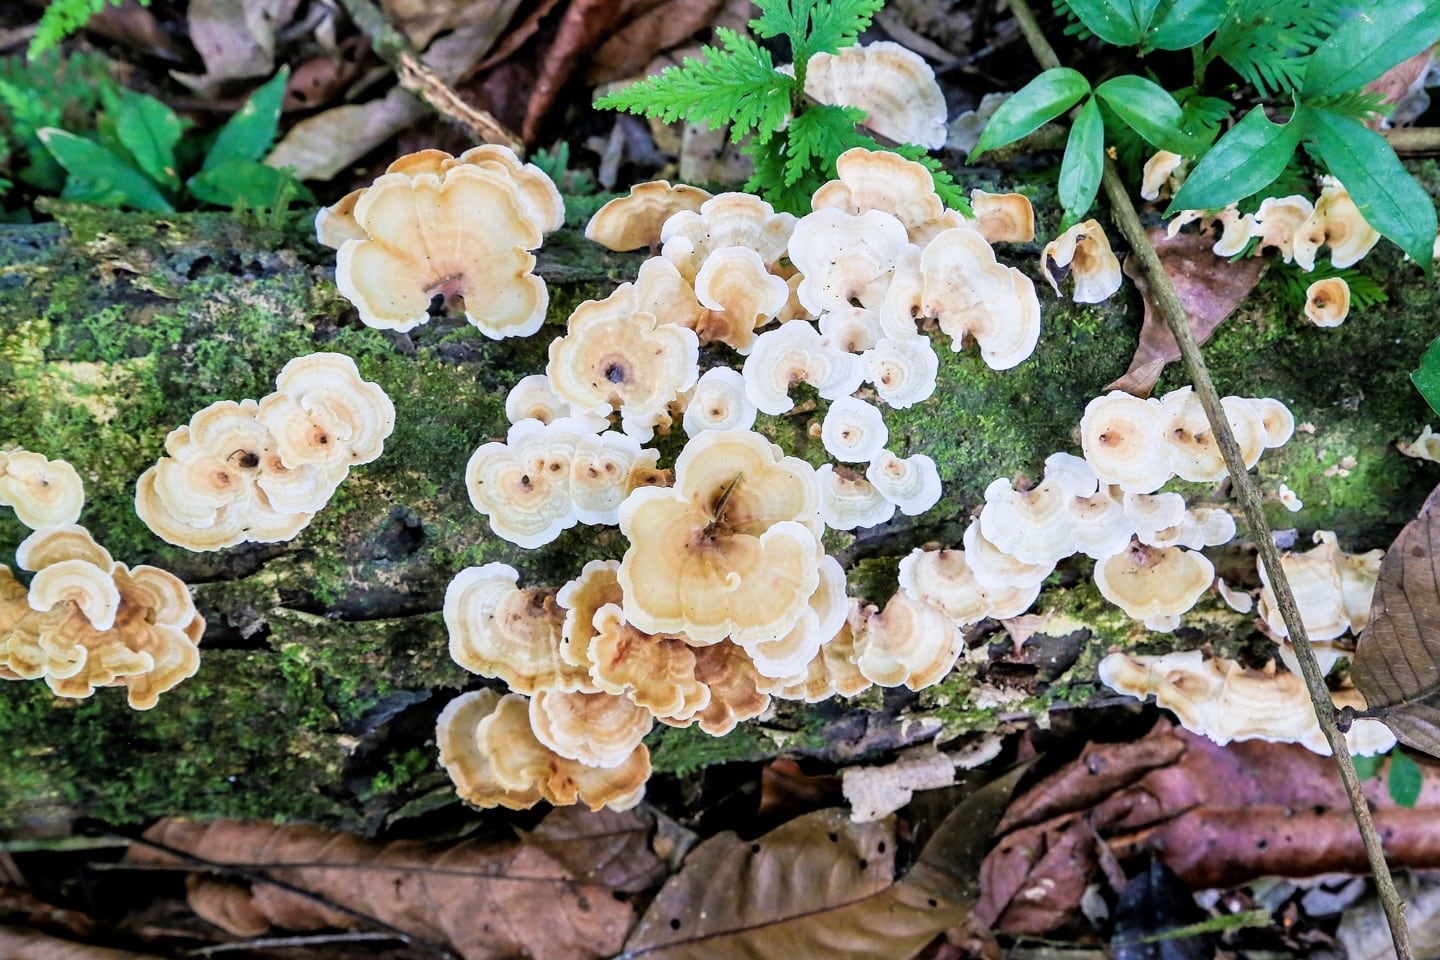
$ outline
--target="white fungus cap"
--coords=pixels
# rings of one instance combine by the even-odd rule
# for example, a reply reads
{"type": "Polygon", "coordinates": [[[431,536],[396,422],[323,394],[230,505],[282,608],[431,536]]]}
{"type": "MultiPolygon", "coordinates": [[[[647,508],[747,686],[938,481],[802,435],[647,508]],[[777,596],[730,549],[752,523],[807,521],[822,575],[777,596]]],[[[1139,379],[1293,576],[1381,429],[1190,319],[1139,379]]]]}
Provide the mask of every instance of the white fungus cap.
{"type": "Polygon", "coordinates": [[[883,449],[888,440],[888,431],[881,411],[873,405],[853,396],[844,396],[833,401],[822,422],[821,439],[825,450],[837,460],[846,463],[868,463],[883,449]]]}
{"type": "Polygon", "coordinates": [[[860,357],[843,351],[826,341],[808,321],[794,320],[783,324],[777,329],[762,333],[756,340],[742,371],[747,397],[759,410],[772,415],[784,414],[793,408],[794,402],[787,393],[792,384],[803,381],[812,384],[823,398],[831,400],[853,393],[863,381],[864,367],[860,357]]]}
{"type": "Polygon", "coordinates": [[[831,464],[825,464],[815,470],[820,487],[820,499],[819,514],[826,525],[833,529],[844,530],[873,527],[891,520],[897,506],[887,499],[869,480],[844,468],[838,470],[831,464]]]}
{"type": "Polygon", "coordinates": [[[790,240],[789,257],[804,276],[796,292],[800,303],[814,314],[860,304],[872,308],[881,303],[898,258],[910,245],[905,227],[894,215],[876,210],[853,216],[837,208],[822,208],[799,219],[790,240]]]}
{"type": "Polygon", "coordinates": [[[866,470],[866,477],[885,498],[907,516],[914,516],[926,512],[938,502],[943,490],[936,463],[926,454],[916,454],[902,459],[887,450],[881,450],[866,470]]]}
{"type": "Polygon", "coordinates": [[[888,405],[896,409],[905,409],[932,396],[937,385],[938,369],[938,357],[929,340],[923,337],[899,339],[886,337],[881,339],[863,355],[865,364],[865,378],[874,385],[877,395],[888,405]]]}
{"type": "Polygon", "coordinates": [[[740,371],[724,366],[716,366],[706,371],[699,379],[689,395],[682,422],[686,435],[692,437],[705,430],[748,429],[753,426],[758,408],[747,398],[744,378],[740,371]]]}

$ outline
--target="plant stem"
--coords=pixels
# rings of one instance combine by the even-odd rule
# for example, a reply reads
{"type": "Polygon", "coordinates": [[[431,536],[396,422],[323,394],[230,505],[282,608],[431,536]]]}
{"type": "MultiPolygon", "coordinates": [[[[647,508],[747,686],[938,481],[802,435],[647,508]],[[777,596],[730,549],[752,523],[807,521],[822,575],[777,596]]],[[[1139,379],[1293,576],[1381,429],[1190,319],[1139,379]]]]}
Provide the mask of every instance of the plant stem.
{"type": "Polygon", "coordinates": [[[502,144],[523,155],[524,142],[490,114],[467,103],[446,80],[424,62],[405,36],[395,29],[383,12],[369,0],[340,0],[341,4],[360,30],[369,38],[376,54],[394,69],[401,86],[417,96],[438,112],[463,126],[485,143],[502,144]]]}
{"type": "MultiPolygon", "coordinates": [[[[1258,489],[1249,473],[1187,319],[1187,315],[1112,161],[1107,156],[1102,181],[1117,224],[1138,258],[1151,286],[1155,306],[1171,330],[1232,479],[1232,486],[1255,542],[1293,646],[1322,732],[1331,748],[1363,840],[1396,951],[1397,960],[1412,960],[1413,955],[1401,900],[1392,877],[1344,737],[1336,725],[1334,704],[1312,649],[1270,529],[1264,518],[1258,489]]],[[[1060,65],[1026,0],[1006,0],[1041,66],[1049,70],[1060,65]]]]}

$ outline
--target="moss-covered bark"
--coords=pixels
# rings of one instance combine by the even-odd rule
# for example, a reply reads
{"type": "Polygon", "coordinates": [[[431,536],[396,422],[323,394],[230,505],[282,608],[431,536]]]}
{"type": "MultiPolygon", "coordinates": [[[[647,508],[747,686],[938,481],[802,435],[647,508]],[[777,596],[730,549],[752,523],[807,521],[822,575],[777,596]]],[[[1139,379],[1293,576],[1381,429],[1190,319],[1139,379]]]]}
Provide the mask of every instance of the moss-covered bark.
{"type": "MultiPolygon", "coordinates": [[[[473,448],[504,434],[503,395],[519,377],[542,369],[553,326],[529,340],[492,342],[452,317],[401,335],[363,328],[332,285],[333,256],[309,239],[307,226],[271,231],[209,213],[165,218],[56,207],[56,224],[0,228],[0,442],[67,458],[85,477],[89,499],[82,520],[119,560],[160,564],[190,582],[208,623],[200,673],[141,715],[112,690],[82,702],[55,700],[41,683],[0,683],[0,826],[85,814],[129,822],[165,813],[300,818],[365,825],[453,798],[425,740],[434,715],[454,691],[479,682],[449,661],[438,611],[446,583],[461,567],[498,559],[517,566],[525,583],[563,583],[591,557],[619,557],[625,546],[617,531],[577,527],[542,549],[525,551],[492,536],[464,494],[463,467],[473,448]],[[162,453],[165,434],[212,400],[263,396],[289,357],[314,350],[344,351],[395,400],[399,422],[381,460],[353,471],[333,501],[295,541],[195,555],[159,542],[133,514],[133,480],[162,453]]],[[[1384,545],[1437,479],[1433,467],[1398,456],[1392,444],[1417,433],[1428,413],[1406,376],[1437,325],[1433,286],[1381,249],[1366,264],[1383,281],[1391,300],[1328,332],[1304,325],[1262,288],[1205,348],[1221,392],[1278,396],[1314,428],[1264,459],[1258,471],[1265,490],[1286,482],[1306,503],[1299,515],[1274,505],[1275,526],[1336,529],[1350,549],[1384,545]]],[[[933,511],[861,534],[827,534],[827,546],[845,562],[854,592],[880,602],[893,587],[897,559],[922,542],[954,543],[994,477],[1037,473],[1047,453],[1070,449],[1083,405],[1128,366],[1140,310],[1130,285],[1112,303],[1080,307],[1044,294],[1045,326],[1036,355],[1013,371],[994,373],[972,353],[941,350],[941,387],[926,404],[885,414],[897,453],[928,452],[940,466],[947,496],[933,511]]],[[[1175,636],[1149,635],[1097,597],[1083,561],[1058,569],[1036,607],[1048,623],[1020,654],[994,625],[975,631],[976,647],[944,684],[918,695],[876,691],[851,704],[781,705],[774,717],[717,742],[696,731],[663,730],[654,740],[656,768],[673,773],[792,750],[845,759],[943,728],[949,735],[990,728],[1005,715],[1043,716],[1050,703],[1090,697],[1094,663],[1112,643],[1165,648],[1211,642],[1232,648],[1253,634],[1247,620],[1208,600],[1175,636]]],[[[586,245],[572,225],[548,242],[542,260],[557,325],[575,304],[632,277],[640,258],[605,254],[586,245]]],[[[760,421],[785,450],[823,464],[815,405],[802,403],[794,414],[760,421]]],[[[8,552],[27,532],[0,510],[0,543],[8,552]]],[[[1039,247],[1004,250],[1001,257],[1030,271],[1039,247]]],[[[660,441],[667,459],[679,448],[674,435],[660,441]]],[[[1184,373],[1171,369],[1161,388],[1179,385],[1184,373]]]]}

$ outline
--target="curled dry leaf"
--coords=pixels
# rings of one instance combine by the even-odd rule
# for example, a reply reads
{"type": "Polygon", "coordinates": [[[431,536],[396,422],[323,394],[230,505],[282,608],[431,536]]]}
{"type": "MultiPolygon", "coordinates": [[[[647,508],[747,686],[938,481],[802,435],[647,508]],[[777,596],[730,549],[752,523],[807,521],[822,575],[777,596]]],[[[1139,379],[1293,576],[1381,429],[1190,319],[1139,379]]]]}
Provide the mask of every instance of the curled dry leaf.
{"type": "MultiPolygon", "coordinates": [[[[1213,239],[1201,234],[1178,234],[1172,237],[1159,229],[1152,229],[1149,234],[1164,267],[1188,316],[1197,344],[1204,344],[1222,321],[1228,318],[1254,287],[1264,272],[1265,261],[1255,258],[1247,258],[1232,262],[1217,256],[1212,252],[1213,239]]],[[[1166,364],[1180,357],[1178,347],[1163,318],[1154,307],[1149,284],[1133,258],[1127,257],[1123,271],[1135,281],[1143,299],[1144,315],[1138,346],[1126,374],[1104,388],[1108,391],[1119,389],[1141,397],[1149,395],[1166,364]]]]}
{"type": "Polygon", "coordinates": [[[520,831],[524,842],[538,847],[562,865],[577,879],[626,892],[638,892],[658,884],[666,874],[665,864],[651,850],[650,838],[655,829],[654,819],[640,808],[619,812],[608,809],[592,812],[576,806],[555,808],[533,831],[520,831]]]}
{"type": "Polygon", "coordinates": [[[1369,625],[1358,638],[1351,676],[1369,706],[1367,713],[1384,721],[1402,742],[1433,755],[1440,755],[1440,555],[1440,486],[1426,499],[1417,518],[1404,528],[1383,558],[1373,598],[1369,625]]]}
{"type": "MultiPolygon", "coordinates": [[[[1039,934],[1055,930],[1077,919],[1082,897],[1109,854],[1135,866],[1154,853],[1191,889],[1233,886],[1264,875],[1307,876],[1330,872],[1367,872],[1367,860],[1334,764],[1298,745],[1250,741],[1221,746],[1162,721],[1144,739],[1130,743],[1090,745],[1078,759],[1042,780],[1015,801],[999,829],[1000,840],[981,868],[983,895],[975,910],[977,919],[1001,932],[1039,934]]],[[[1415,809],[1397,808],[1381,775],[1363,784],[1392,865],[1428,870],[1440,864],[1440,767],[1424,765],[1425,776],[1415,809]]]]}
{"type": "MultiPolygon", "coordinates": [[[[616,899],[606,883],[579,879],[566,862],[578,868],[588,855],[596,878],[653,882],[659,862],[651,850],[626,838],[633,818],[606,819],[603,823],[622,832],[613,845],[597,835],[597,827],[563,819],[537,841],[490,845],[472,841],[447,846],[406,842],[383,844],[320,828],[221,821],[205,824],[163,820],[146,832],[145,839],[205,860],[231,865],[299,887],[361,917],[260,881],[230,889],[229,898],[248,898],[248,903],[228,903],[223,891],[208,887],[204,900],[192,899],[191,907],[219,926],[243,917],[247,935],[254,935],[256,913],[275,925],[297,930],[363,926],[362,915],[378,919],[423,940],[446,944],[468,960],[527,956],[540,960],[567,960],[612,956],[619,948],[634,919],[634,908],[616,899]],[[606,858],[619,855],[635,859],[621,866],[606,858]]],[[[171,854],[138,844],[127,854],[132,862],[156,863],[177,862],[171,854]]]]}
{"type": "Polygon", "coordinates": [[[977,868],[1020,772],[1014,771],[976,792],[946,818],[905,877],[896,879],[894,820],[853,824],[843,809],[820,810],[797,818],[750,843],[728,831],[711,838],[691,852],[681,871],[666,883],[628,941],[620,960],[749,960],[756,957],[808,957],[907,960],[948,927],[962,919],[978,894],[977,868]]]}
{"type": "Polygon", "coordinates": [[[273,72],[277,30],[290,23],[300,0],[256,0],[238,4],[230,0],[189,0],[186,16],[190,38],[206,67],[205,74],[196,75],[174,74],[175,78],[205,95],[229,80],[266,76],[273,72]]]}
{"type": "Polygon", "coordinates": [[[159,956],[93,946],[56,938],[34,930],[0,925],[0,955],[9,960],[161,960],[159,956]]]}
{"type": "Polygon", "coordinates": [[[623,0],[616,26],[585,61],[586,83],[597,85],[616,81],[641,73],[653,57],[660,52],[684,44],[699,31],[711,25],[724,0],[623,0]]]}
{"type": "Polygon", "coordinates": [[[954,765],[948,756],[938,751],[932,742],[902,752],[895,762],[881,766],[863,766],[849,767],[842,771],[842,789],[852,808],[851,818],[858,822],[879,820],[899,810],[910,802],[915,790],[940,788],[954,784],[954,765]]]}

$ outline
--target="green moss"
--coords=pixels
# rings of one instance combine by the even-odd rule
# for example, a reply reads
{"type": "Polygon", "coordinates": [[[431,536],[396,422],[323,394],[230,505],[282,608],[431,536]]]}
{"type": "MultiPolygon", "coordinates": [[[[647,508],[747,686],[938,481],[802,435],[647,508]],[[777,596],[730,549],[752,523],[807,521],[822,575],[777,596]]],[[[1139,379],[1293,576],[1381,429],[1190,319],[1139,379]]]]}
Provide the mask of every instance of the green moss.
{"type": "Polygon", "coordinates": [[[682,776],[715,764],[738,761],[751,761],[771,757],[781,752],[774,743],[766,738],[760,728],[753,724],[742,724],[725,737],[713,737],[705,733],[697,726],[676,728],[660,725],[645,740],[651,752],[652,769],[657,773],[682,776]]]}

